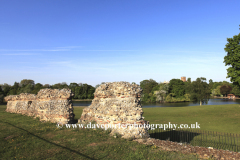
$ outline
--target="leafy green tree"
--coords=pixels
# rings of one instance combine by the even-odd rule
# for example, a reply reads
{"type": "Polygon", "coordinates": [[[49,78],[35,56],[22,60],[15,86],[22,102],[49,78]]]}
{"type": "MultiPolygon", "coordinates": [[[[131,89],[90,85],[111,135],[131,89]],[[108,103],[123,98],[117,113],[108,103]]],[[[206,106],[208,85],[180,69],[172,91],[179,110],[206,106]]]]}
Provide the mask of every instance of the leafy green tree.
{"type": "Polygon", "coordinates": [[[75,90],[74,99],[81,99],[82,92],[83,88],[82,86],[78,86],[74,88],[76,89],[75,90]]]}
{"type": "Polygon", "coordinates": [[[65,83],[67,82],[61,82],[63,83],[58,83],[51,86],[52,89],[58,89],[69,88],[67,84],[65,83]]]}
{"type": "Polygon", "coordinates": [[[19,83],[15,82],[13,86],[11,88],[9,92],[9,95],[17,95],[18,91],[19,93],[20,88],[19,83]]]}
{"type": "Polygon", "coordinates": [[[221,96],[222,95],[220,91],[221,85],[220,85],[216,87],[215,91],[216,95],[221,96]]]}
{"type": "Polygon", "coordinates": [[[2,84],[2,88],[4,95],[4,97],[9,95],[10,89],[11,91],[11,86],[6,83],[5,82],[3,86],[2,84]]]}
{"type": "Polygon", "coordinates": [[[227,70],[227,78],[230,78],[230,81],[235,83],[239,85],[240,85],[240,33],[237,35],[233,36],[233,38],[227,38],[228,43],[224,46],[227,46],[223,49],[227,52],[227,54],[224,58],[225,67],[226,66],[230,66],[227,70]]]}
{"type": "Polygon", "coordinates": [[[52,86],[48,84],[44,84],[43,87],[44,88],[50,88],[52,86]]]}
{"type": "Polygon", "coordinates": [[[156,101],[164,101],[164,100],[166,97],[169,90],[169,84],[161,83],[157,86],[153,88],[153,91],[156,87],[156,89],[159,89],[154,92],[156,96],[156,101]]]}
{"type": "Polygon", "coordinates": [[[74,99],[93,99],[94,97],[95,88],[92,86],[87,84],[83,84],[80,86],[75,87],[75,90],[74,99]]]}
{"type": "Polygon", "coordinates": [[[204,101],[206,104],[210,98],[210,93],[211,93],[209,89],[209,85],[206,82],[206,78],[202,77],[198,78],[197,77],[196,81],[193,81],[191,85],[192,89],[191,97],[192,97],[191,99],[196,102],[200,102],[200,107],[204,101]]]}
{"type": "MultiPolygon", "coordinates": [[[[188,78],[188,81],[184,82],[185,94],[188,94],[188,96],[191,92],[191,85],[192,81],[191,83],[191,78],[188,78]]],[[[187,99],[188,99],[188,98],[187,97],[187,99]]]]}
{"type": "Polygon", "coordinates": [[[86,98],[90,99],[93,99],[94,97],[95,88],[91,86],[90,87],[90,88],[88,92],[88,97],[86,98]]]}
{"type": "Polygon", "coordinates": [[[34,88],[34,86],[30,83],[28,84],[23,88],[21,89],[21,93],[32,93],[32,92],[34,88]]]}
{"type": "Polygon", "coordinates": [[[75,88],[79,86],[78,85],[77,83],[70,83],[69,87],[72,91],[74,94],[75,96],[75,88]]]}
{"type": "Polygon", "coordinates": [[[143,90],[143,94],[147,93],[147,94],[151,93],[152,89],[159,84],[154,80],[152,79],[149,80],[144,80],[140,82],[140,86],[143,90]]]}
{"type": "Polygon", "coordinates": [[[4,95],[4,93],[1,86],[0,87],[0,103],[4,102],[3,101],[4,95]]]}
{"type": "Polygon", "coordinates": [[[231,92],[232,88],[228,85],[222,85],[220,88],[220,90],[221,94],[227,96],[227,94],[229,94],[231,92]]]}
{"type": "Polygon", "coordinates": [[[209,87],[211,91],[213,88],[213,86],[214,84],[212,79],[210,79],[209,82],[209,87]]]}
{"type": "Polygon", "coordinates": [[[40,90],[44,88],[42,84],[40,83],[39,83],[35,84],[35,85],[32,92],[33,94],[37,94],[40,90]]]}
{"type": "Polygon", "coordinates": [[[237,96],[240,96],[240,89],[238,85],[234,85],[232,89],[231,93],[237,96]]]}
{"type": "Polygon", "coordinates": [[[147,102],[152,102],[156,101],[156,98],[152,92],[153,88],[157,86],[158,86],[158,84],[155,80],[151,79],[149,80],[144,80],[140,82],[140,86],[143,90],[142,94],[141,101],[145,102],[149,103],[147,102]]]}
{"type": "Polygon", "coordinates": [[[76,83],[70,83],[69,88],[72,89],[78,86],[80,86],[76,83]]]}
{"type": "Polygon", "coordinates": [[[26,85],[30,84],[34,86],[35,84],[34,80],[28,79],[23,79],[22,81],[21,79],[20,85],[21,87],[25,87],[26,85]]]}
{"type": "Polygon", "coordinates": [[[185,89],[184,82],[182,80],[178,79],[172,79],[171,81],[170,79],[169,86],[169,92],[171,93],[175,93],[173,94],[177,97],[180,97],[184,95],[185,93],[185,89]]]}

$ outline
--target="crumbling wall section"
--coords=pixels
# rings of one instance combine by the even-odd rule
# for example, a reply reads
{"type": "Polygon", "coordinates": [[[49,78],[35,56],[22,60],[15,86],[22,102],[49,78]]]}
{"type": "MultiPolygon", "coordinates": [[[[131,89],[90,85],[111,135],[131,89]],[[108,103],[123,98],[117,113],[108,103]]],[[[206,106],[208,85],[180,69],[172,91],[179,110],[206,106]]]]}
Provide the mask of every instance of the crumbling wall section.
{"type": "Polygon", "coordinates": [[[125,138],[140,138],[149,137],[148,130],[146,127],[133,127],[128,125],[144,125],[148,124],[141,115],[143,114],[142,107],[140,101],[141,94],[142,90],[139,85],[135,84],[131,84],[127,82],[115,82],[111,83],[106,83],[99,86],[96,90],[94,94],[94,99],[92,100],[92,104],[88,107],[84,109],[81,118],[79,119],[79,123],[87,123],[91,121],[96,121],[97,124],[103,124],[105,125],[110,124],[113,126],[120,126],[116,128],[112,128],[112,133],[117,133],[121,134],[125,138]]]}
{"type": "Polygon", "coordinates": [[[5,101],[7,101],[7,107],[6,111],[9,112],[14,113],[18,113],[26,115],[35,117],[39,117],[41,121],[49,121],[55,123],[61,123],[63,124],[72,123],[74,119],[73,109],[72,102],[71,97],[72,99],[73,94],[70,89],[65,89],[65,88],[61,90],[55,89],[41,89],[36,96],[35,94],[22,93],[19,95],[12,95],[5,97],[5,101]]]}

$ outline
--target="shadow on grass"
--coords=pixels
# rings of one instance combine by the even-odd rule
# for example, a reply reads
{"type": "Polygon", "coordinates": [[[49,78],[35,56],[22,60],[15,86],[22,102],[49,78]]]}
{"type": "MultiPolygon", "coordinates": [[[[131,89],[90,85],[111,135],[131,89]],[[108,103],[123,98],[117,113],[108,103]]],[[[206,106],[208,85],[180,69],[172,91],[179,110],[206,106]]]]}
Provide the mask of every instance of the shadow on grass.
{"type": "Polygon", "coordinates": [[[184,143],[190,143],[196,135],[197,136],[201,134],[199,133],[187,131],[181,131],[171,130],[169,131],[162,131],[162,132],[160,131],[152,133],[150,133],[150,137],[153,138],[163,140],[167,140],[175,142],[184,143]]]}
{"type": "MultiPolygon", "coordinates": [[[[8,122],[5,122],[0,120],[2,122],[12,126],[19,129],[24,131],[33,136],[38,138],[39,139],[40,139],[46,142],[62,148],[77,154],[86,158],[93,160],[95,160],[95,159],[83,154],[79,152],[66,147],[60,145],[52,142],[36,135],[24,129],[14,125],[8,122]]],[[[106,157],[103,157],[99,159],[103,159],[106,157]]]]}

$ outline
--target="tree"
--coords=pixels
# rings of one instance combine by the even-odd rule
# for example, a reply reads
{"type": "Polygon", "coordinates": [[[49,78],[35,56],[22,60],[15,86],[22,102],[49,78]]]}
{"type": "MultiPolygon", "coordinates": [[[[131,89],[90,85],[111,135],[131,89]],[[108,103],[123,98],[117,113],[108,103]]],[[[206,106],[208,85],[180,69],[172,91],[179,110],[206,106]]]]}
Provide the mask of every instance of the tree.
{"type": "Polygon", "coordinates": [[[34,80],[28,79],[23,79],[22,81],[21,79],[20,86],[23,87],[24,87],[29,84],[35,85],[35,84],[34,80]]]}
{"type": "Polygon", "coordinates": [[[191,99],[196,102],[200,102],[200,107],[204,101],[206,104],[210,98],[210,93],[211,93],[209,89],[209,85],[206,82],[206,78],[202,77],[198,78],[197,77],[196,81],[193,81],[191,85],[192,90],[191,95],[192,98],[191,99]]]}
{"type": "Polygon", "coordinates": [[[212,96],[216,96],[214,95],[219,96],[221,96],[220,88],[221,86],[220,85],[215,88],[217,89],[213,89],[212,92],[212,96]]]}
{"type": "Polygon", "coordinates": [[[212,89],[213,89],[212,86],[213,88],[213,84],[214,84],[212,79],[210,79],[209,82],[209,88],[212,89]]]}
{"type": "Polygon", "coordinates": [[[184,95],[185,94],[185,90],[184,83],[182,80],[178,79],[172,79],[171,81],[170,79],[169,86],[169,92],[171,93],[175,93],[173,94],[177,97],[180,97],[184,95]]]}
{"type": "Polygon", "coordinates": [[[228,93],[229,94],[231,92],[232,88],[228,85],[223,85],[220,87],[220,91],[222,95],[226,95],[226,97],[228,93]]]}
{"type": "Polygon", "coordinates": [[[165,98],[169,90],[169,84],[160,83],[157,87],[159,88],[157,89],[159,90],[155,91],[156,98],[156,101],[163,101],[165,98]]]}
{"type": "Polygon", "coordinates": [[[32,93],[34,86],[30,83],[28,84],[23,88],[21,89],[21,93],[32,93]]]}
{"type": "Polygon", "coordinates": [[[187,78],[189,79],[185,82],[184,83],[185,87],[184,85],[185,90],[185,94],[190,94],[191,92],[191,78],[187,78]]]}
{"type": "Polygon", "coordinates": [[[142,101],[145,102],[149,102],[154,101],[156,100],[155,96],[149,96],[154,94],[149,94],[152,93],[153,88],[157,86],[158,84],[155,80],[151,79],[148,80],[144,80],[140,82],[140,86],[143,90],[142,95],[142,101]]]}
{"type": "Polygon", "coordinates": [[[43,90],[43,85],[41,83],[37,83],[34,87],[34,88],[32,92],[33,94],[37,94],[42,88],[43,90]]]}
{"type": "Polygon", "coordinates": [[[227,46],[223,49],[227,52],[227,54],[224,58],[225,67],[226,66],[230,66],[227,70],[227,77],[225,78],[230,78],[230,81],[236,84],[240,85],[240,34],[233,36],[233,38],[227,38],[228,43],[224,46],[227,46]]]}
{"type": "Polygon", "coordinates": [[[240,96],[240,89],[238,85],[234,85],[232,89],[231,93],[235,95],[240,96]]]}
{"type": "Polygon", "coordinates": [[[49,88],[52,87],[48,84],[45,84],[44,83],[43,88],[49,88]]]}
{"type": "Polygon", "coordinates": [[[9,95],[16,95],[19,91],[20,90],[19,83],[15,82],[13,86],[11,88],[9,92],[9,95]]]}
{"type": "Polygon", "coordinates": [[[78,84],[76,83],[70,83],[69,88],[72,89],[78,86],[78,84]]]}
{"type": "Polygon", "coordinates": [[[67,82],[61,82],[63,83],[58,83],[51,86],[51,88],[56,89],[58,89],[69,88],[67,84],[65,83],[67,82]]]}
{"type": "Polygon", "coordinates": [[[2,87],[0,85],[0,103],[2,103],[3,102],[4,94],[2,90],[2,87]]]}
{"type": "Polygon", "coordinates": [[[9,94],[11,87],[11,86],[6,83],[5,82],[3,86],[2,84],[2,88],[4,95],[5,96],[9,95],[9,94]]]}

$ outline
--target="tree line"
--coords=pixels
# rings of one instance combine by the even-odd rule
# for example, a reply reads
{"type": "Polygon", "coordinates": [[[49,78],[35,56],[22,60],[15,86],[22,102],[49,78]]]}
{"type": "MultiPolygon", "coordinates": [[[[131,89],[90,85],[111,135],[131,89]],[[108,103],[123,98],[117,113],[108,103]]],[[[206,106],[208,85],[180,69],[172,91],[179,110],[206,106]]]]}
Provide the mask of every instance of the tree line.
{"type": "MultiPolygon", "coordinates": [[[[201,103],[207,102],[210,96],[225,96],[230,93],[235,95],[240,96],[240,90],[239,86],[225,81],[221,82],[213,82],[210,78],[209,83],[206,82],[206,78],[201,77],[196,79],[196,81],[191,82],[191,77],[185,82],[179,79],[173,79],[168,82],[170,83],[157,83],[154,79],[144,80],[140,82],[140,86],[143,90],[141,100],[146,103],[165,102],[178,102],[193,101],[197,101],[201,103]]],[[[17,95],[21,93],[26,93],[37,94],[40,89],[48,88],[55,89],[60,89],[67,88],[71,89],[74,94],[74,99],[93,99],[95,90],[101,84],[99,84],[94,87],[90,85],[86,84],[78,83],[71,83],[68,85],[64,82],[55,84],[53,85],[37,83],[35,84],[34,80],[24,79],[20,82],[15,82],[12,86],[6,83],[0,86],[0,102],[2,102],[4,97],[10,95],[17,95]]]]}
{"type": "Polygon", "coordinates": [[[46,84],[44,85],[40,83],[37,83],[35,84],[34,80],[27,79],[23,79],[20,83],[16,82],[12,86],[6,83],[0,85],[0,103],[2,103],[5,96],[12,95],[19,95],[20,93],[24,93],[37,94],[40,90],[41,89],[47,88],[54,89],[60,89],[67,88],[71,89],[74,94],[74,99],[93,99],[94,97],[95,87],[92,86],[87,84],[77,83],[70,83],[70,85],[66,85],[68,84],[64,82],[55,84],[53,85],[46,84]]]}
{"type": "Polygon", "coordinates": [[[173,79],[168,82],[170,83],[158,83],[154,80],[152,79],[140,81],[140,85],[143,90],[142,97],[142,101],[147,103],[164,102],[182,102],[193,101],[201,103],[199,104],[206,103],[209,99],[210,98],[216,96],[227,96],[227,94],[233,94],[237,96],[240,96],[240,90],[239,85],[225,81],[221,82],[213,82],[211,78],[207,84],[206,78],[202,77],[195,79],[195,81],[191,81],[191,78],[188,78],[186,82],[181,81],[183,80],[177,79],[173,79]]]}

